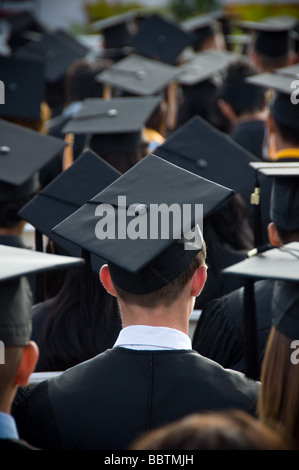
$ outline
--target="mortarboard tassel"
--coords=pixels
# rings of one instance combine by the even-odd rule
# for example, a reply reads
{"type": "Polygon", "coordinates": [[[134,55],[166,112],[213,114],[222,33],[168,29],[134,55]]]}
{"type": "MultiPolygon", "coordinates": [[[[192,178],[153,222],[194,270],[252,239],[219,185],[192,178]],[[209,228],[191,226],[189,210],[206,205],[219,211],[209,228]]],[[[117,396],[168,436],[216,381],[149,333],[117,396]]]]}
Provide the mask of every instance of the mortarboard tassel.
{"type": "Polygon", "coordinates": [[[74,134],[70,133],[67,133],[65,137],[66,144],[63,155],[63,171],[68,169],[72,164],[74,160],[73,152],[74,134]]]}
{"type": "Polygon", "coordinates": [[[254,241],[255,247],[258,247],[262,245],[262,226],[261,215],[260,194],[260,184],[256,173],[256,180],[255,184],[254,191],[251,195],[250,202],[254,207],[254,241]]]}
{"type": "MultiPolygon", "coordinates": [[[[44,273],[40,273],[35,275],[35,302],[38,303],[43,302],[45,299],[45,277],[44,273]]],[[[41,252],[43,252],[43,236],[41,232],[39,230],[35,229],[35,247],[36,251],[41,252]]]]}
{"type": "Polygon", "coordinates": [[[86,327],[91,328],[91,317],[90,319],[91,311],[92,289],[91,274],[92,276],[91,261],[91,256],[89,251],[82,249],[82,257],[85,262],[81,269],[81,283],[80,281],[81,289],[81,321],[82,327],[86,327]]]}

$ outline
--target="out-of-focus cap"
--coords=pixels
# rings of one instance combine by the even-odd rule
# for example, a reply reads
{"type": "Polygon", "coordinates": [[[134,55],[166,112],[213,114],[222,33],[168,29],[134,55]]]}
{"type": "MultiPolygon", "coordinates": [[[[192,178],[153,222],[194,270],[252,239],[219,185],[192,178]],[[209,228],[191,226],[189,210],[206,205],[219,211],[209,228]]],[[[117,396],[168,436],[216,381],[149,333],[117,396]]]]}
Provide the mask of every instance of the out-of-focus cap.
{"type": "Polygon", "coordinates": [[[49,84],[57,81],[63,77],[68,69],[73,63],[76,60],[85,56],[87,49],[83,46],[79,47],[75,47],[73,38],[66,39],[61,31],[55,32],[45,32],[35,41],[28,42],[28,43],[16,51],[15,56],[19,58],[27,58],[43,60],[45,64],[45,79],[49,84]]]}
{"type": "Polygon", "coordinates": [[[299,282],[299,242],[292,242],[280,247],[274,248],[242,261],[226,268],[222,271],[224,274],[241,276],[245,278],[260,279],[282,280],[287,281],[292,281],[299,282]]]}
{"type": "Polygon", "coordinates": [[[246,81],[254,85],[267,87],[273,89],[275,92],[274,97],[270,104],[270,113],[281,122],[292,127],[299,120],[299,106],[297,106],[297,91],[299,87],[299,79],[296,79],[296,74],[276,72],[263,73],[246,78],[246,81]]]}
{"type": "Polygon", "coordinates": [[[205,216],[215,210],[233,194],[232,190],[202,178],[164,160],[154,155],[150,154],[135,165],[108,187],[53,229],[53,232],[77,244],[82,248],[107,260],[115,282],[118,286],[135,293],[144,293],[153,291],[172,281],[176,277],[188,266],[202,247],[202,237],[195,238],[196,246],[188,250],[182,242],[182,236],[199,225],[205,216]],[[161,204],[168,212],[173,210],[173,205],[177,205],[172,226],[172,217],[161,218],[160,222],[153,220],[161,204]],[[107,211],[107,234],[102,238],[101,224],[103,219],[99,220],[95,214],[101,215],[101,208],[107,211]],[[190,220],[182,222],[181,217],[184,204],[190,207],[190,220]],[[146,231],[140,236],[134,232],[138,227],[146,231]],[[202,212],[196,210],[196,204],[203,205],[202,212]],[[111,227],[116,228],[115,237],[110,231],[111,227]],[[161,226],[162,220],[166,227],[166,234],[161,226]]]}
{"type": "Polygon", "coordinates": [[[139,10],[133,10],[128,12],[117,15],[114,15],[104,19],[95,22],[91,25],[91,29],[94,31],[103,33],[104,41],[103,47],[107,49],[114,48],[121,48],[128,45],[129,38],[136,34],[138,29],[137,30],[136,18],[139,10]]]}
{"type": "Polygon", "coordinates": [[[139,147],[142,142],[142,133],[143,127],[162,99],[159,97],[133,97],[113,98],[109,100],[94,98],[84,100],[82,107],[74,119],[71,120],[63,127],[62,132],[66,134],[69,133],[89,135],[97,138],[97,149],[96,153],[100,154],[101,148],[106,150],[119,152],[132,151],[139,147]]]}
{"type": "Polygon", "coordinates": [[[143,21],[137,34],[130,39],[129,45],[135,48],[137,53],[146,57],[172,65],[176,65],[179,56],[185,48],[191,45],[192,41],[191,36],[187,33],[177,24],[169,20],[154,14],[144,20],[143,21]]]}
{"type": "Polygon", "coordinates": [[[162,63],[156,60],[151,59],[135,54],[131,54],[97,75],[97,79],[100,83],[110,85],[121,90],[126,91],[135,95],[148,96],[160,93],[166,88],[168,84],[174,81],[180,73],[180,69],[170,65],[162,63]]]}
{"type": "Polygon", "coordinates": [[[193,85],[209,79],[225,70],[228,65],[240,58],[240,54],[229,51],[222,51],[210,50],[208,51],[204,51],[197,53],[188,61],[178,67],[181,72],[178,78],[178,82],[183,85],[193,85]]]}
{"type": "MultiPolygon", "coordinates": [[[[88,150],[80,155],[69,168],[56,177],[51,183],[44,188],[27,204],[23,207],[19,213],[21,217],[37,229],[41,233],[48,237],[68,254],[77,257],[81,255],[81,251],[78,246],[56,235],[50,230],[82,206],[85,202],[89,200],[105,188],[119,177],[120,173],[113,168],[101,158],[92,151],[88,150]]],[[[91,261],[97,272],[103,263],[102,259],[95,257],[91,261]]]]}
{"type": "Polygon", "coordinates": [[[255,39],[255,48],[258,52],[271,57],[278,57],[284,55],[288,51],[290,46],[289,35],[289,31],[293,28],[297,21],[295,18],[288,16],[273,16],[258,22],[252,21],[242,21],[237,24],[244,30],[254,31],[256,36],[255,39]]]}
{"type": "Polygon", "coordinates": [[[265,163],[251,164],[255,169],[257,171],[269,177],[273,177],[270,205],[270,218],[276,225],[279,228],[286,231],[291,231],[299,229],[299,162],[263,162],[265,163]]]}
{"type": "Polygon", "coordinates": [[[214,182],[230,188],[242,195],[247,202],[252,189],[252,183],[255,171],[248,165],[252,161],[259,161],[256,157],[235,142],[228,136],[217,129],[199,116],[195,116],[173,133],[164,143],[155,149],[155,154],[174,164],[214,182]]]}
{"type": "Polygon", "coordinates": [[[0,201],[7,201],[19,198],[34,193],[38,188],[38,179],[35,174],[40,170],[60,152],[64,149],[65,143],[63,140],[55,137],[44,135],[36,131],[14,124],[0,120],[0,201]]]}
{"type": "Polygon", "coordinates": [[[0,105],[0,117],[28,119],[31,120],[39,120],[41,115],[41,104],[44,98],[45,87],[44,76],[45,69],[43,61],[26,59],[19,59],[13,57],[0,57],[0,79],[4,84],[5,103],[0,105]]]}

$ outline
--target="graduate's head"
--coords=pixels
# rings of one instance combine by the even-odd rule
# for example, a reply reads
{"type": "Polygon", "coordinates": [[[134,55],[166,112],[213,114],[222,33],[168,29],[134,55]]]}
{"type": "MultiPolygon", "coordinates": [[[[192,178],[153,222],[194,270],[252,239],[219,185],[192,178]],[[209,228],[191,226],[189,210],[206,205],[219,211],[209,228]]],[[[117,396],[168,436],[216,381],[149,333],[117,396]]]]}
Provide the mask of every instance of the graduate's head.
{"type": "Polygon", "coordinates": [[[186,285],[196,271],[200,271],[205,281],[205,262],[206,252],[201,227],[203,218],[215,210],[226,200],[233,195],[233,191],[172,164],[161,158],[150,154],[114,182],[68,218],[53,229],[53,233],[64,237],[80,245],[83,249],[102,257],[108,263],[101,269],[101,280],[108,291],[115,295],[114,289],[118,288],[121,296],[123,292],[133,296],[144,296],[161,290],[162,294],[174,299],[175,295],[171,290],[178,285],[186,285]],[[103,216],[98,220],[94,215],[103,216]],[[75,225],[79,230],[73,231],[75,225]]]}

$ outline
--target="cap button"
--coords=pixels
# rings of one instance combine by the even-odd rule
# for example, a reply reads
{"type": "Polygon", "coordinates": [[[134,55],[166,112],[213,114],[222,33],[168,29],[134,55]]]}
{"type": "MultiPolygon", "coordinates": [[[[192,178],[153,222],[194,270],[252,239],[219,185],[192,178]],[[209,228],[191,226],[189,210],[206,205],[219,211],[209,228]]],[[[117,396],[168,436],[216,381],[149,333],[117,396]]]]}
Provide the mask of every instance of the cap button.
{"type": "Polygon", "coordinates": [[[197,160],[197,166],[200,168],[206,168],[208,165],[207,161],[204,159],[201,159],[197,160]]]}
{"type": "Polygon", "coordinates": [[[136,206],[135,211],[135,215],[137,216],[147,212],[147,206],[144,204],[138,204],[140,205],[136,206]]]}
{"type": "Polygon", "coordinates": [[[6,146],[0,146],[0,155],[5,156],[3,155],[8,155],[11,151],[10,147],[6,146]]]}
{"type": "Polygon", "coordinates": [[[139,70],[137,71],[136,72],[137,79],[138,78],[141,80],[145,79],[147,75],[145,71],[141,70],[139,70]]]}
{"type": "Polygon", "coordinates": [[[161,45],[165,44],[167,41],[167,39],[165,35],[163,34],[159,34],[157,37],[157,42],[161,45]]]}
{"type": "Polygon", "coordinates": [[[118,110],[114,108],[112,108],[107,111],[108,116],[113,117],[117,115],[118,115],[118,110]]]}

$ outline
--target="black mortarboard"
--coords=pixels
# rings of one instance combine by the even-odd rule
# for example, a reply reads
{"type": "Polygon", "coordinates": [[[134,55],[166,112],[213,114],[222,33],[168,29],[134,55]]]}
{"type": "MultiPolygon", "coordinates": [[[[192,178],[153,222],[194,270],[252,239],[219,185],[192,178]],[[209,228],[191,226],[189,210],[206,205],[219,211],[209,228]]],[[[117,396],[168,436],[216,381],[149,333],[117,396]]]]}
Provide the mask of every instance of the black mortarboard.
{"type": "Polygon", "coordinates": [[[299,162],[265,162],[258,164],[251,164],[257,171],[269,177],[273,177],[270,205],[270,218],[276,225],[279,228],[286,231],[291,231],[299,229],[299,162]]]}
{"type": "Polygon", "coordinates": [[[64,148],[65,144],[63,140],[55,137],[44,135],[36,131],[14,124],[0,120],[0,201],[8,201],[16,199],[32,194],[39,189],[37,173],[41,169],[64,148]]]}
{"type": "Polygon", "coordinates": [[[154,155],[150,154],[135,165],[113,183],[64,221],[53,229],[54,233],[107,260],[109,265],[112,278],[117,285],[127,291],[141,294],[156,290],[170,282],[180,274],[191,262],[202,247],[202,238],[195,235],[195,242],[200,242],[192,249],[185,249],[182,236],[201,223],[201,219],[216,209],[232,195],[233,191],[189,172],[154,155]],[[172,223],[172,217],[161,217],[160,222],[153,220],[161,204],[167,210],[175,205],[177,210],[172,223]],[[103,220],[97,218],[102,210],[107,211],[107,232],[102,234],[101,227],[103,220]],[[182,211],[187,204],[190,209],[190,220],[181,221],[182,211]],[[196,211],[195,204],[203,204],[203,214],[196,211]],[[166,226],[166,232],[161,228],[162,221],[166,226]],[[138,226],[144,234],[138,233],[138,226]],[[113,239],[113,226],[116,231],[113,239]]]}
{"type": "Polygon", "coordinates": [[[113,98],[109,100],[98,98],[89,98],[84,101],[82,107],[75,117],[66,124],[62,130],[65,134],[70,133],[87,135],[92,137],[94,144],[96,139],[97,152],[100,156],[102,151],[121,152],[132,151],[138,148],[142,141],[142,129],[148,119],[157,107],[161,100],[160,96],[156,97],[131,97],[113,98]]]}
{"type": "MultiPolygon", "coordinates": [[[[20,210],[19,215],[33,226],[41,233],[47,236],[55,242],[59,247],[72,256],[81,256],[81,251],[79,247],[56,235],[50,230],[78,209],[86,202],[105,188],[119,177],[120,173],[113,168],[107,163],[92,151],[87,150],[80,155],[69,168],[59,175],[48,185],[41,191],[26,205],[20,210]]],[[[91,263],[99,268],[104,261],[94,258],[91,263]]]]}
{"type": "Polygon", "coordinates": [[[228,136],[217,129],[199,116],[195,116],[173,133],[162,145],[158,146],[155,150],[156,155],[161,157],[172,163],[188,170],[214,182],[230,188],[239,193],[240,193],[247,202],[252,188],[250,184],[254,175],[254,170],[249,166],[249,162],[254,161],[258,161],[258,159],[242,147],[236,143],[228,136]]]}
{"type": "Polygon", "coordinates": [[[209,38],[214,36],[217,30],[217,15],[212,13],[210,14],[204,14],[189,18],[181,23],[180,24],[183,30],[187,32],[192,38],[192,44],[196,51],[201,49],[205,40],[209,38]]]}
{"type": "Polygon", "coordinates": [[[222,51],[211,50],[207,51],[204,51],[197,53],[188,61],[178,67],[181,72],[178,78],[178,82],[183,85],[193,85],[219,75],[219,73],[225,70],[228,65],[238,59],[241,55],[230,51],[222,51]]]}
{"type": "Polygon", "coordinates": [[[14,57],[0,57],[0,79],[4,83],[5,89],[5,103],[0,105],[0,116],[4,117],[39,120],[41,115],[41,104],[44,98],[45,87],[44,84],[44,64],[41,60],[18,59],[14,57]]]}
{"type": "Polygon", "coordinates": [[[32,298],[29,284],[26,278],[27,274],[35,274],[39,272],[43,272],[58,268],[63,269],[73,266],[81,265],[84,263],[83,259],[34,252],[30,250],[2,245],[0,245],[0,340],[7,346],[25,346],[31,337],[31,312],[32,298]]]}
{"type": "Polygon", "coordinates": [[[292,127],[297,125],[299,117],[299,107],[296,106],[297,96],[296,89],[298,89],[298,85],[296,82],[296,74],[289,72],[285,69],[281,74],[279,69],[275,72],[264,73],[252,76],[247,78],[246,81],[255,85],[267,87],[273,89],[275,92],[274,97],[269,105],[271,114],[281,123],[292,127]],[[294,92],[294,98],[292,97],[294,92]]]}
{"type": "Polygon", "coordinates": [[[74,40],[66,39],[64,34],[60,31],[55,32],[45,32],[35,41],[29,42],[21,48],[16,51],[15,56],[19,58],[38,59],[44,61],[45,65],[45,80],[49,83],[54,83],[61,79],[74,61],[87,55],[85,47],[74,47],[74,40]]]}
{"type": "Polygon", "coordinates": [[[40,33],[44,32],[45,28],[30,11],[22,11],[22,12],[6,16],[5,19],[10,25],[10,34],[8,42],[13,52],[28,42],[32,40],[40,33]]]}
{"type": "Polygon", "coordinates": [[[276,57],[282,56],[287,53],[290,47],[289,35],[289,31],[293,28],[296,23],[296,18],[285,16],[274,16],[258,22],[250,21],[243,21],[239,22],[239,26],[243,29],[255,32],[255,39],[254,46],[256,51],[264,55],[275,58],[276,57]]]}
{"type": "Polygon", "coordinates": [[[258,379],[258,366],[257,349],[256,326],[256,311],[255,306],[254,283],[257,280],[264,279],[290,281],[299,281],[299,242],[292,242],[281,247],[273,248],[250,257],[234,265],[228,267],[223,270],[224,274],[243,277],[244,281],[244,314],[243,314],[245,337],[245,353],[247,369],[246,373],[250,378],[258,379]]]}
{"type": "Polygon", "coordinates": [[[160,93],[172,82],[177,78],[180,73],[180,70],[174,66],[162,63],[156,60],[151,59],[135,54],[131,54],[131,55],[122,59],[104,71],[97,75],[97,79],[100,83],[109,85],[118,89],[126,91],[134,95],[148,96],[160,93]]]}
{"type": "Polygon", "coordinates": [[[171,65],[176,65],[179,56],[185,48],[191,45],[192,39],[190,35],[184,31],[180,26],[173,22],[165,19],[157,15],[152,15],[143,21],[138,33],[130,40],[130,45],[135,48],[137,53],[146,57],[161,61],[171,65]]]}
{"type": "Polygon", "coordinates": [[[91,25],[92,30],[99,32],[102,32],[104,40],[103,46],[106,50],[111,48],[116,49],[124,47],[128,45],[129,38],[136,34],[137,30],[137,26],[135,21],[136,17],[136,11],[135,10],[113,16],[97,21],[91,25]]]}

